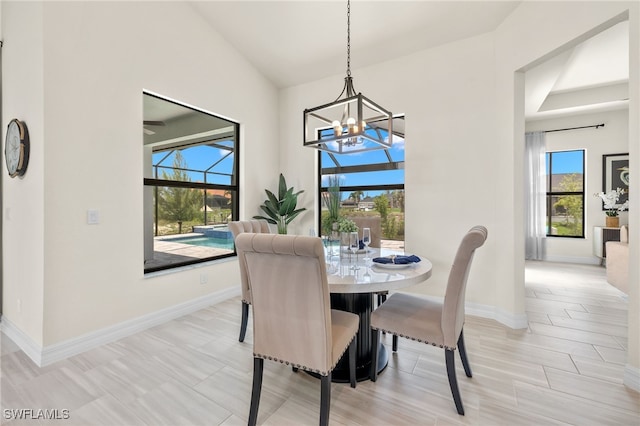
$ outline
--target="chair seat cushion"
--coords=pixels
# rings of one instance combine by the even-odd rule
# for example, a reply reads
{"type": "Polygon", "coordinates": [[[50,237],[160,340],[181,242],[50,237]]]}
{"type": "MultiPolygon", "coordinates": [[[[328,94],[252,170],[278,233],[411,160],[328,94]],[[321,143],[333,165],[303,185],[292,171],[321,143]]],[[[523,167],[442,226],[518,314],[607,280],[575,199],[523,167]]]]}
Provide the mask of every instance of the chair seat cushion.
{"type": "Polygon", "coordinates": [[[333,344],[332,349],[332,360],[331,364],[333,369],[348,347],[358,330],[359,324],[359,319],[358,315],[344,311],[331,309],[332,333],[333,344]]]}
{"type": "Polygon", "coordinates": [[[444,337],[441,323],[442,317],[442,303],[437,302],[401,293],[396,293],[391,296],[371,314],[371,327],[392,334],[441,347],[444,347],[444,337]]]}

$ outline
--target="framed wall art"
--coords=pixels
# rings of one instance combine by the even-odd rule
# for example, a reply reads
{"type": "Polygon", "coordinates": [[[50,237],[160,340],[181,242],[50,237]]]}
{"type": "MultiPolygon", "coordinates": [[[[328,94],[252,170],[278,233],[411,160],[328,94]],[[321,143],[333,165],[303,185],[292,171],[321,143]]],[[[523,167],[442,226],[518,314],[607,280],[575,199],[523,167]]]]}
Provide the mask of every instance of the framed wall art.
{"type": "Polygon", "coordinates": [[[620,197],[616,206],[617,207],[622,204],[628,199],[629,183],[629,153],[622,153],[620,154],[611,154],[603,155],[603,192],[607,193],[608,192],[620,188],[626,191],[620,197]]]}

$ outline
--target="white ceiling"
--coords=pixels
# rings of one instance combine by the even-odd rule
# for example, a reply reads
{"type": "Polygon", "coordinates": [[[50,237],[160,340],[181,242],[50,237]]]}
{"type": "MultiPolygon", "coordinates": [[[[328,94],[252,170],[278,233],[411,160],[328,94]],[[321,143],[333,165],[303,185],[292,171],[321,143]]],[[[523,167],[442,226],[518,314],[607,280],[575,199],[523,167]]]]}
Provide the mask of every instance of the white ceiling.
{"type": "MultiPolygon", "coordinates": [[[[192,5],[206,21],[280,89],[338,74],[344,74],[346,70],[347,20],[347,1],[308,1],[304,0],[264,1],[193,1],[192,5]]],[[[521,1],[404,1],[352,0],[351,5],[351,68],[355,69],[407,55],[421,50],[492,31],[518,6],[521,1]]]]}
{"type": "Polygon", "coordinates": [[[590,112],[628,108],[629,50],[629,28],[628,21],[623,21],[600,33],[571,49],[566,50],[532,69],[527,71],[525,89],[525,117],[529,120],[541,119],[566,115],[572,115],[590,112]]]}
{"type": "MultiPolygon", "coordinates": [[[[213,1],[190,1],[192,6],[204,19],[279,89],[346,73],[346,0],[311,1],[307,0],[213,1]]],[[[522,1],[443,1],[415,0],[409,1],[351,0],[351,65],[356,78],[358,68],[386,61],[436,46],[493,31],[522,1]]],[[[525,116],[530,120],[603,109],[625,108],[628,80],[628,23],[623,22],[526,72],[526,99],[525,116]]]]}

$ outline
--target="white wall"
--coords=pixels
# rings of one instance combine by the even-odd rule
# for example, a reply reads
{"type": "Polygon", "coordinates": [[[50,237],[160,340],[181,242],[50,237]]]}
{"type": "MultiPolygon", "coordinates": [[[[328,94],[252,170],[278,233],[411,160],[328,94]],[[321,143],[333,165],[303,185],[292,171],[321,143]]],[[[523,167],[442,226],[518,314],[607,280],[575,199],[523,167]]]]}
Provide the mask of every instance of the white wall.
{"type": "MultiPolygon", "coordinates": [[[[569,238],[547,238],[547,260],[554,261],[600,264],[600,259],[593,256],[593,226],[604,226],[605,218],[600,199],[592,194],[602,191],[602,156],[606,154],[614,154],[628,152],[629,148],[628,138],[629,128],[628,109],[600,113],[532,121],[526,124],[526,131],[536,131],[569,128],[604,123],[604,127],[597,129],[593,128],[559,132],[546,133],[547,151],[555,151],[585,149],[585,220],[584,224],[585,234],[585,239],[569,238]]],[[[628,212],[623,212],[620,216],[620,224],[628,224],[628,212]]]]}
{"type": "Polygon", "coordinates": [[[233,260],[145,278],[143,271],[143,201],[142,91],[146,89],[241,122],[241,144],[242,214],[247,218],[257,213],[264,186],[277,182],[277,90],[200,18],[188,4],[179,2],[24,2],[5,2],[3,11],[4,65],[4,123],[14,115],[28,121],[32,143],[32,161],[24,180],[5,180],[3,191],[5,206],[13,211],[11,221],[5,217],[4,315],[41,347],[47,346],[212,293],[239,286],[238,267],[233,260]],[[86,225],[86,211],[90,208],[100,210],[100,225],[86,225]],[[22,312],[16,311],[16,298],[22,297],[22,312]],[[200,285],[200,274],[208,275],[208,284],[200,285]]]}
{"type": "MultiPolygon", "coordinates": [[[[629,126],[629,139],[630,169],[635,170],[640,170],[640,5],[636,1],[630,9],[629,15],[630,27],[630,67],[629,90],[630,95],[629,110],[630,121],[629,126]]],[[[640,262],[635,261],[629,263],[629,280],[630,284],[629,293],[628,320],[629,327],[628,344],[628,361],[625,370],[624,384],[630,384],[636,391],[640,391],[640,262]]],[[[640,214],[635,213],[629,215],[629,234],[629,253],[630,259],[640,259],[640,214]]],[[[629,197],[632,208],[640,208],[640,191],[630,191],[629,197]]],[[[635,188],[640,188],[640,173],[635,173],[630,176],[630,187],[635,188]]]]}
{"type": "Polygon", "coordinates": [[[42,204],[44,196],[44,134],[42,124],[44,119],[43,98],[43,30],[42,3],[24,3],[2,2],[2,37],[4,44],[2,49],[3,107],[1,128],[5,129],[10,119],[17,118],[25,122],[29,130],[31,154],[27,172],[22,178],[9,179],[2,160],[3,233],[3,316],[20,325],[21,330],[37,342],[43,342],[44,269],[44,253],[42,243],[44,228],[44,210],[42,204]]]}

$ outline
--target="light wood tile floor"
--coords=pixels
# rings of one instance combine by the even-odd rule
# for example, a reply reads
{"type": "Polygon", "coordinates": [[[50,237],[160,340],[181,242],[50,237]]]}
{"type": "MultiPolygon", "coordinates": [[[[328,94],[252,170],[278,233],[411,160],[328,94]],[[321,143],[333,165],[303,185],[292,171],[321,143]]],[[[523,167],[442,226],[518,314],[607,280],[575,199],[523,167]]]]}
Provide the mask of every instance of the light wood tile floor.
{"type": "MultiPolygon", "coordinates": [[[[443,350],[400,338],[399,353],[393,354],[388,367],[376,383],[360,382],[355,390],[344,384],[332,385],[331,424],[338,425],[621,425],[640,425],[640,395],[621,384],[626,360],[627,304],[625,296],[605,282],[603,267],[535,262],[526,264],[526,304],[531,326],[526,330],[511,330],[494,321],[468,316],[465,331],[467,348],[474,376],[466,379],[458,358],[458,379],[467,416],[456,415],[445,372],[443,350]]],[[[1,424],[11,425],[245,425],[247,420],[252,378],[252,341],[250,328],[245,343],[237,342],[240,318],[240,300],[235,298],[43,368],[36,367],[6,336],[2,335],[0,381],[1,424]],[[49,409],[68,410],[69,420],[11,420],[6,409],[49,409]]],[[[265,361],[265,374],[258,422],[267,425],[318,424],[320,381],[303,373],[293,373],[289,367],[265,361]]],[[[390,346],[390,335],[383,342],[390,346]]]]}

